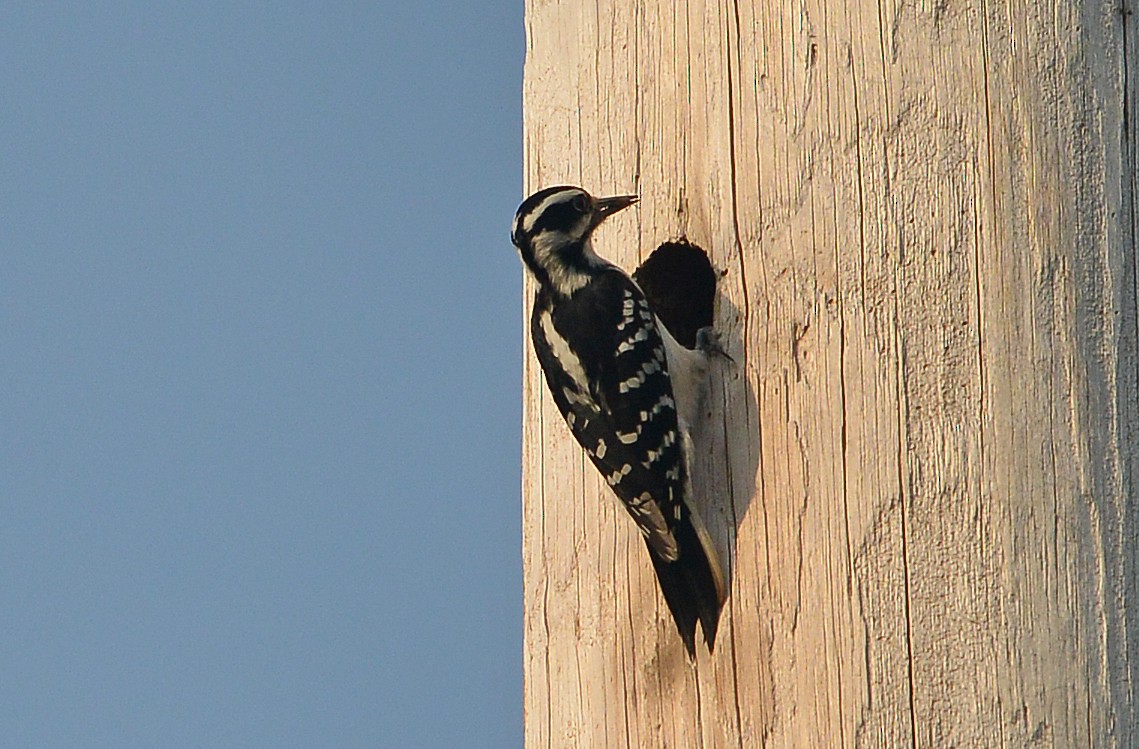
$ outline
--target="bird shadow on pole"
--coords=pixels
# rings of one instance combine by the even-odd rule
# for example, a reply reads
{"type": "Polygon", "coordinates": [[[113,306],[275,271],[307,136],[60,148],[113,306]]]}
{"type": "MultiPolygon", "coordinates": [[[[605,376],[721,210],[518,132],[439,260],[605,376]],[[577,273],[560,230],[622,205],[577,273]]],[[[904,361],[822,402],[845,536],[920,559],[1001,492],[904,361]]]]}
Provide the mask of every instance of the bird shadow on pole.
{"type": "Polygon", "coordinates": [[[716,332],[725,355],[713,357],[709,385],[701,412],[701,423],[692,425],[695,435],[695,465],[691,466],[695,503],[726,567],[729,591],[734,577],[738,530],[756,493],[760,454],[757,395],[746,371],[747,358],[743,346],[739,309],[716,290],[721,274],[713,267],[705,250],[683,239],[661,243],[633,274],[656,314],[680,344],[692,348],[696,346],[698,331],[711,326],[716,332]]]}

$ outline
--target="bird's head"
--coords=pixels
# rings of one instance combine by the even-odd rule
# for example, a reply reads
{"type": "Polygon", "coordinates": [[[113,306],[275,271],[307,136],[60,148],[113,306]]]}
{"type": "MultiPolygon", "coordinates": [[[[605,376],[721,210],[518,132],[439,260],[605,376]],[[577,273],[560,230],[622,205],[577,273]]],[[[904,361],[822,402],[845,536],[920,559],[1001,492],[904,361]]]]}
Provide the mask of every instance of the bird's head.
{"type": "Polygon", "coordinates": [[[603,198],[595,198],[581,188],[570,186],[558,186],[545,189],[533,194],[521,204],[514,219],[511,236],[524,261],[541,283],[551,282],[563,292],[579,285],[575,280],[576,274],[606,264],[593,253],[589,240],[592,233],[607,217],[637,202],[638,197],[632,195],[603,198]]]}
{"type": "Polygon", "coordinates": [[[571,245],[584,243],[598,225],[616,212],[637,202],[637,196],[621,196],[605,198],[595,198],[581,188],[570,186],[557,186],[542,190],[532,195],[523,202],[516,213],[512,229],[512,241],[520,250],[538,241],[550,245],[571,245]]]}

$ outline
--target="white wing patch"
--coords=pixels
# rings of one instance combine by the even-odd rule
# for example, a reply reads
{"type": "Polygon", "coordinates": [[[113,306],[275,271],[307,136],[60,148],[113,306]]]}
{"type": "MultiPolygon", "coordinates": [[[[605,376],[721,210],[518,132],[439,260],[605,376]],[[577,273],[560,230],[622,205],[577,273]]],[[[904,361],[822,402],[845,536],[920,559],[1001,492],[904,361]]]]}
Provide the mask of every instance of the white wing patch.
{"type": "Polygon", "coordinates": [[[637,304],[630,291],[627,288],[624,292],[624,297],[622,305],[622,319],[617,325],[617,331],[623,331],[629,325],[635,321],[634,310],[637,304]]]}
{"type": "Polygon", "coordinates": [[[661,371],[661,363],[654,359],[643,363],[639,372],[633,376],[626,380],[621,382],[618,387],[620,393],[626,393],[643,385],[649,376],[657,372],[661,371]]]}
{"type": "Polygon", "coordinates": [[[660,399],[648,412],[644,411],[640,412],[640,419],[642,423],[650,421],[663,410],[667,409],[671,410],[675,408],[675,403],[671,395],[665,394],[660,399]]]}
{"type": "Polygon", "coordinates": [[[605,477],[607,481],[611,486],[614,486],[620,482],[623,478],[632,472],[632,465],[626,464],[620,469],[605,477]]]}
{"type": "Polygon", "coordinates": [[[616,352],[619,355],[627,352],[633,350],[636,345],[647,340],[649,336],[649,327],[641,327],[631,336],[618,345],[616,352]]]}
{"type": "Polygon", "coordinates": [[[629,510],[638,521],[638,527],[642,535],[647,538],[655,551],[663,558],[669,561],[675,561],[679,556],[679,551],[677,543],[662,514],[659,506],[650,493],[646,491],[630,501],[629,510]]]}

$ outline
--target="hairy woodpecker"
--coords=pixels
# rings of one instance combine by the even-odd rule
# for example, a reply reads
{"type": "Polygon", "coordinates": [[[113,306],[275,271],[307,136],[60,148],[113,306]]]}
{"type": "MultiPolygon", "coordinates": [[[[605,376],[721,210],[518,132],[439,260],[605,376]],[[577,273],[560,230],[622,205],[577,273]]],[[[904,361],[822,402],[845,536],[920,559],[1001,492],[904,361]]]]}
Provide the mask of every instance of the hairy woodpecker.
{"type": "Polygon", "coordinates": [[[533,194],[520,205],[513,222],[512,241],[538,285],[531,320],[531,336],[552,397],[573,434],[628,511],[646,541],[662,592],[690,656],[694,654],[695,624],[700,621],[705,640],[712,648],[727,588],[719,557],[694,507],[689,472],[692,452],[690,428],[694,423],[705,388],[710,354],[720,349],[709,328],[700,332],[696,351],[681,346],[657,318],[637,283],[618,267],[593,253],[591,233],[608,217],[638,201],[636,195],[596,199],[578,187],[557,186],[533,194]]]}

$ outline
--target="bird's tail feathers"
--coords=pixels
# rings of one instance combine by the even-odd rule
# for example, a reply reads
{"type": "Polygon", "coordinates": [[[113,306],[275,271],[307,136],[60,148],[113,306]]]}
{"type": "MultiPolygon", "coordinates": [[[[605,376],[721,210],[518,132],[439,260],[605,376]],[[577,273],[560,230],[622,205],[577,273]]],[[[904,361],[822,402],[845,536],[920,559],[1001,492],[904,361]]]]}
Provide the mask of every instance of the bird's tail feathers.
{"type": "Polygon", "coordinates": [[[680,550],[680,557],[672,563],[649,551],[662,592],[690,657],[695,657],[695,631],[698,620],[709,651],[713,650],[721,610],[726,597],[726,580],[718,555],[703,523],[691,508],[673,530],[680,550]]]}
{"type": "Polygon", "coordinates": [[[727,597],[727,578],[720,560],[719,554],[696,508],[686,503],[690,524],[706,561],[712,581],[717,603],[722,606],[727,597]]]}

